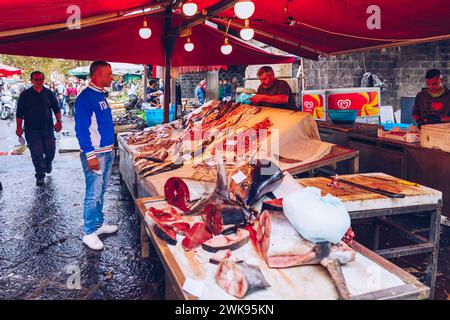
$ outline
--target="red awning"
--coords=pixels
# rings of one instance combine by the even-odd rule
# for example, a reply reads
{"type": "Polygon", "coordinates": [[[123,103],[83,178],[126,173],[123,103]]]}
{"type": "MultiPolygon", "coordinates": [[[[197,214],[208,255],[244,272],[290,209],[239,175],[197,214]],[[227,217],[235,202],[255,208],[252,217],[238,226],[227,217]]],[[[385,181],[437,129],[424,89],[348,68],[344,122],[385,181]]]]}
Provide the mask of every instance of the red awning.
{"type": "MultiPolygon", "coordinates": [[[[390,46],[395,46],[450,38],[450,7],[446,0],[377,0],[282,0],[278,1],[252,0],[255,4],[255,12],[250,21],[250,26],[256,29],[255,39],[290,53],[312,59],[317,59],[319,55],[329,55],[390,46]],[[370,24],[372,16],[376,16],[379,10],[380,25],[373,29],[370,24]]],[[[68,0],[14,0],[0,0],[0,53],[5,53],[86,60],[101,59],[110,61],[164,65],[162,36],[164,19],[161,13],[170,1],[128,0],[77,0],[83,24],[89,21],[98,25],[85,26],[77,30],[64,30],[65,23],[71,14],[68,10],[74,3],[68,0]],[[143,17],[137,17],[121,20],[124,14],[153,4],[157,6],[147,16],[153,33],[151,39],[143,40],[138,35],[138,30],[142,25],[143,17]]],[[[191,38],[195,45],[194,52],[188,53],[183,50],[184,37],[176,41],[173,61],[174,65],[199,65],[275,63],[287,58],[266,55],[245,43],[233,42],[234,51],[230,56],[220,54],[223,34],[204,25],[193,27],[191,38]]],[[[234,13],[232,8],[209,18],[214,22],[225,26],[234,13]]],[[[193,0],[201,8],[209,9],[213,4],[231,2],[227,0],[193,0]]],[[[175,11],[174,15],[173,30],[188,20],[175,11]]],[[[243,20],[233,19],[229,29],[236,34],[243,25],[243,20]]]]}
{"type": "Polygon", "coordinates": [[[7,77],[16,74],[22,74],[22,70],[14,67],[2,64],[0,64],[0,77],[7,77]]]}
{"type": "MultiPolygon", "coordinates": [[[[163,46],[161,40],[163,36],[163,26],[161,22],[163,18],[159,15],[147,17],[148,24],[152,31],[152,36],[145,40],[139,37],[138,30],[142,25],[143,17],[138,17],[77,29],[54,32],[50,31],[35,33],[29,36],[17,36],[4,39],[0,38],[0,52],[19,55],[29,55],[56,58],[61,58],[81,60],[101,60],[165,66],[163,46]]],[[[172,66],[236,65],[249,64],[271,64],[295,62],[295,57],[274,55],[250,45],[234,37],[229,37],[233,50],[231,54],[225,56],[221,53],[220,48],[224,41],[224,33],[207,25],[202,24],[192,28],[191,42],[196,46],[192,52],[184,51],[184,44],[187,38],[177,38],[174,48],[172,60],[172,66]]]]}
{"type": "MultiPolygon", "coordinates": [[[[389,45],[399,45],[413,43],[417,41],[450,38],[450,7],[447,0],[380,0],[376,1],[370,0],[321,0],[311,1],[303,0],[281,1],[253,0],[255,7],[255,12],[251,18],[250,26],[255,28],[256,32],[255,39],[284,50],[288,52],[302,56],[305,51],[317,54],[332,54],[389,45]],[[372,17],[379,13],[379,28],[372,28],[372,17]]],[[[239,30],[243,23],[239,20],[231,25],[231,29],[239,30]]],[[[235,15],[232,8],[220,15],[226,18],[235,15]]],[[[225,25],[227,21],[219,18],[212,21],[225,25]]]]}

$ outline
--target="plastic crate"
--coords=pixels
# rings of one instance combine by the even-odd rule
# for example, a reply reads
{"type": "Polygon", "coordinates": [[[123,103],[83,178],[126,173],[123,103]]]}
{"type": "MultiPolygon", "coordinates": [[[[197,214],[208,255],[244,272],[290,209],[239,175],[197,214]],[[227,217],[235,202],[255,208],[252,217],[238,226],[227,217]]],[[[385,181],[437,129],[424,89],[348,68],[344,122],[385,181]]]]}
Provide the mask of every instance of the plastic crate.
{"type": "MultiPolygon", "coordinates": [[[[147,126],[153,126],[162,123],[164,118],[164,109],[162,108],[151,108],[153,109],[149,109],[145,110],[146,114],[146,120],[147,126]]],[[[174,121],[175,115],[176,106],[175,105],[171,105],[169,112],[169,121],[174,121]]]]}
{"type": "Polygon", "coordinates": [[[413,124],[401,123],[394,123],[390,121],[384,123],[380,123],[384,130],[389,131],[393,129],[395,127],[397,127],[403,130],[405,130],[410,126],[413,124]]]}

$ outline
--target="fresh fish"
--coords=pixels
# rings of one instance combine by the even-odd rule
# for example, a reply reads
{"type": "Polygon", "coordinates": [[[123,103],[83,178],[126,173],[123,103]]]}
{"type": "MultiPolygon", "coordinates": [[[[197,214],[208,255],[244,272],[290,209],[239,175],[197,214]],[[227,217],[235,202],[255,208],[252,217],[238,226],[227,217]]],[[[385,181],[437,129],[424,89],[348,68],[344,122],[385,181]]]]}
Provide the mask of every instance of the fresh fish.
{"type": "Polygon", "coordinates": [[[257,160],[255,164],[248,163],[231,173],[230,190],[230,194],[231,198],[247,207],[251,207],[264,196],[277,188],[281,184],[283,176],[282,172],[273,162],[266,160],[257,160]]]}
{"type": "Polygon", "coordinates": [[[140,175],[140,180],[149,176],[169,171],[175,170],[183,166],[183,162],[177,163],[170,162],[168,163],[164,163],[158,166],[152,168],[141,173],[139,173],[140,175]]]}
{"type": "Polygon", "coordinates": [[[226,249],[224,250],[220,250],[215,253],[210,259],[209,262],[213,264],[217,264],[217,265],[226,260],[232,255],[232,251],[230,249],[226,249]]]}
{"type": "Polygon", "coordinates": [[[217,269],[215,277],[217,284],[229,294],[238,298],[242,298],[246,295],[254,291],[270,287],[270,285],[265,278],[258,266],[248,264],[242,261],[235,262],[227,260],[220,263],[217,269]]]}
{"type": "Polygon", "coordinates": [[[326,267],[337,289],[341,299],[350,299],[349,291],[344,278],[340,269],[340,265],[348,263],[355,259],[355,252],[343,242],[333,245],[329,242],[314,243],[303,238],[294,228],[286,217],[282,212],[264,211],[261,215],[259,221],[259,226],[257,232],[257,242],[261,253],[270,268],[284,268],[305,265],[321,264],[326,267]]]}
{"type": "Polygon", "coordinates": [[[164,188],[164,194],[166,199],[169,204],[177,207],[183,211],[183,212],[187,212],[191,210],[190,205],[191,202],[199,200],[208,196],[214,191],[214,183],[210,182],[196,180],[184,178],[172,177],[165,182],[164,188]]]}
{"type": "Polygon", "coordinates": [[[227,235],[220,234],[207,241],[202,244],[203,249],[209,252],[216,252],[222,250],[234,250],[238,249],[248,243],[250,234],[248,230],[242,229],[238,229],[235,233],[227,235]]]}

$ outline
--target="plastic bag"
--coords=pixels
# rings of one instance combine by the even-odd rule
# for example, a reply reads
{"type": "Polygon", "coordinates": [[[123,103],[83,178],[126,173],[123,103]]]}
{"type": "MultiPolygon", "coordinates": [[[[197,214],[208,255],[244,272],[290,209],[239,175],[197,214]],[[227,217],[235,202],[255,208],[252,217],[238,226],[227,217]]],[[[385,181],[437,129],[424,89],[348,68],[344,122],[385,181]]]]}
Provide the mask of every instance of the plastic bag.
{"type": "Polygon", "coordinates": [[[299,191],[288,194],[283,200],[283,210],[285,215],[293,226],[301,236],[308,240],[316,243],[321,242],[330,242],[336,244],[341,240],[349,228],[351,223],[349,215],[344,205],[340,199],[329,194],[324,197],[321,196],[321,190],[317,188],[309,187],[299,191]]]}
{"type": "Polygon", "coordinates": [[[238,103],[241,102],[239,103],[251,105],[252,104],[250,98],[251,98],[255,95],[254,94],[250,94],[242,93],[237,100],[238,103]]]}

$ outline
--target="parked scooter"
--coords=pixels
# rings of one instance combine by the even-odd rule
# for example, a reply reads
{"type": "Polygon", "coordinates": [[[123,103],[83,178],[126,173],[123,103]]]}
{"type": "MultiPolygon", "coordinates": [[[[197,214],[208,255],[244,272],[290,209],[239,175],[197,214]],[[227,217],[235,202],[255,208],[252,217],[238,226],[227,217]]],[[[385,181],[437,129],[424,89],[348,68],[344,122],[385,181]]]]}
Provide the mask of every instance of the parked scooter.
{"type": "Polygon", "coordinates": [[[5,120],[11,117],[12,118],[15,112],[16,105],[16,101],[9,92],[5,91],[3,91],[0,95],[0,116],[2,120],[5,120]]]}

